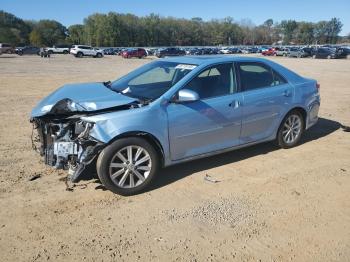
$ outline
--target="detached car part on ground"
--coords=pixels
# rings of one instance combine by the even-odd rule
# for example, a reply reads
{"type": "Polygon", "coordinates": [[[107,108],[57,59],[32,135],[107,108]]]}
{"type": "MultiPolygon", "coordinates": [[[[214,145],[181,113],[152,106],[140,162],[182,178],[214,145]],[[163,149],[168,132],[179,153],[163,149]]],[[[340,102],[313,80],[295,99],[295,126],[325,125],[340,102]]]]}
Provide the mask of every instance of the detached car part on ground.
{"type": "Polygon", "coordinates": [[[275,140],[282,148],[294,147],[298,143],[303,132],[317,122],[320,103],[318,85],[315,80],[304,78],[273,62],[264,59],[215,56],[200,57],[182,57],[162,59],[145,65],[114,82],[77,84],[63,86],[41,101],[32,111],[31,120],[34,126],[33,145],[44,158],[46,164],[59,168],[68,169],[71,181],[77,182],[88,165],[95,161],[99,178],[105,187],[114,192],[124,195],[136,194],[144,190],[150,185],[160,168],[183,162],[216,154],[262,142],[275,140]]]}

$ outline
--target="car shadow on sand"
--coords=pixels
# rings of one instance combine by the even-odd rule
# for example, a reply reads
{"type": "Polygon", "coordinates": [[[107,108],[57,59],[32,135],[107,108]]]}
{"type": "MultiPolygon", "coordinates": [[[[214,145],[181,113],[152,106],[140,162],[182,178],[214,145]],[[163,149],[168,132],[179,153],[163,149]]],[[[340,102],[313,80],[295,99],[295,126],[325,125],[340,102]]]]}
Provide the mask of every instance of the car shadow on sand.
{"type": "MultiPolygon", "coordinates": [[[[245,159],[275,151],[281,149],[271,142],[267,142],[252,146],[208,157],[179,164],[162,169],[152,185],[145,191],[151,191],[155,189],[163,187],[182,179],[195,173],[228,164],[238,162],[245,159]]],[[[324,118],[319,118],[317,124],[305,132],[298,147],[311,141],[319,139],[328,135],[336,131],[342,126],[339,122],[324,118]]],[[[88,166],[81,178],[83,180],[88,180],[93,178],[97,178],[95,162],[92,165],[88,166]]],[[[99,185],[95,189],[104,189],[103,185],[99,185]]]]}
{"type": "MultiPolygon", "coordinates": [[[[236,150],[197,160],[168,167],[163,169],[153,184],[149,189],[149,191],[168,185],[195,173],[231,163],[235,163],[248,158],[268,153],[277,150],[281,149],[271,142],[268,142],[236,150]]],[[[298,147],[311,141],[319,139],[328,135],[339,129],[342,126],[339,122],[323,118],[319,118],[317,124],[305,132],[298,147]]]]}

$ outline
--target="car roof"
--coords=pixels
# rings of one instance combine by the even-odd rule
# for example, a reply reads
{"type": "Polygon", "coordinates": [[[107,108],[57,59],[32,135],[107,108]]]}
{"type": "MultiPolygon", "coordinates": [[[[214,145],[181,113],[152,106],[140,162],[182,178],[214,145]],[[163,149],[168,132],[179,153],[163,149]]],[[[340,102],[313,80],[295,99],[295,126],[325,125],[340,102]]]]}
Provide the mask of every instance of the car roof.
{"type": "Polygon", "coordinates": [[[223,55],[204,55],[200,56],[188,56],[168,57],[163,59],[170,62],[183,63],[201,65],[207,65],[215,63],[226,62],[237,62],[241,61],[260,62],[265,62],[265,64],[268,60],[262,58],[250,57],[233,56],[223,55]]]}
{"type": "Polygon", "coordinates": [[[225,55],[209,55],[205,56],[185,56],[173,57],[163,58],[164,61],[180,63],[187,64],[193,64],[202,67],[210,66],[212,64],[230,62],[260,62],[268,65],[288,79],[291,83],[296,84],[305,81],[305,78],[304,78],[292,71],[279,64],[267,59],[254,57],[233,56],[225,55]]]}

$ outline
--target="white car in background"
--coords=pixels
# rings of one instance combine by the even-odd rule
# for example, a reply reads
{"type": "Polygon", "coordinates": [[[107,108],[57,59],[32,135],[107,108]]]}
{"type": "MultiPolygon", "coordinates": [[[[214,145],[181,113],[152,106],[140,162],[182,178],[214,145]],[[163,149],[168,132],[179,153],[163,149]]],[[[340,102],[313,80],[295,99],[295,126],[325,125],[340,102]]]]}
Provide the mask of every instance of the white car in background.
{"type": "Polygon", "coordinates": [[[222,48],[222,50],[221,48],[219,52],[222,54],[230,54],[231,53],[229,49],[227,48],[222,48]]]}
{"type": "Polygon", "coordinates": [[[72,46],[68,45],[55,45],[55,46],[47,48],[46,47],[46,52],[49,54],[69,54],[70,48],[72,46]]]}
{"type": "Polygon", "coordinates": [[[102,49],[94,48],[90,46],[84,45],[73,45],[70,50],[70,54],[74,55],[76,57],[80,58],[84,56],[90,56],[99,58],[103,57],[103,51],[102,49]]]}

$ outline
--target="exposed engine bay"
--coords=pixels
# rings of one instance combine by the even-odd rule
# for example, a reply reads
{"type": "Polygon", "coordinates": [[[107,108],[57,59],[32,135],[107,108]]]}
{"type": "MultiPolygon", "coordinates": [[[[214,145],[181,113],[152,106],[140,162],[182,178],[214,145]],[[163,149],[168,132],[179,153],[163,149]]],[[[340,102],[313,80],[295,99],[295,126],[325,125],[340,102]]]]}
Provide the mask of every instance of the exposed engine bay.
{"type": "Polygon", "coordinates": [[[88,112],[76,110],[76,106],[72,107],[72,101],[68,99],[60,100],[55,106],[53,106],[48,114],[37,117],[32,117],[30,121],[33,125],[32,140],[32,146],[44,159],[44,163],[57,169],[63,169],[68,170],[69,176],[69,180],[73,182],[78,182],[80,177],[86,166],[90,164],[98,155],[106,145],[106,144],[90,136],[90,130],[94,127],[95,123],[88,122],[81,120],[82,116],[96,115],[98,114],[130,109],[142,106],[142,104],[136,102],[110,108],[88,112]]]}
{"type": "Polygon", "coordinates": [[[44,159],[45,164],[52,166],[58,169],[69,169],[69,179],[73,182],[77,182],[80,175],[87,165],[90,164],[104,147],[104,143],[102,143],[89,136],[89,130],[93,127],[93,123],[88,123],[84,122],[79,119],[67,119],[58,121],[54,120],[35,118],[32,119],[33,127],[32,144],[34,149],[39,152],[44,159]]]}

